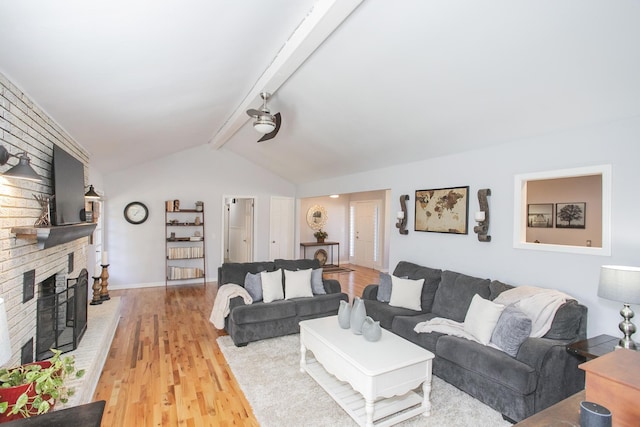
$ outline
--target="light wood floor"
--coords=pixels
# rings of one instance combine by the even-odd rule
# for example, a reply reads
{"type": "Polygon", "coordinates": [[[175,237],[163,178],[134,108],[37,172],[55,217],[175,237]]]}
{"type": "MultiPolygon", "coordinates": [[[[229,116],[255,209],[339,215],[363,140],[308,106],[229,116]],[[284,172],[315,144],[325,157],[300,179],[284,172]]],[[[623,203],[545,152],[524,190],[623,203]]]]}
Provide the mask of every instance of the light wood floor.
{"type": "MultiPolygon", "coordinates": [[[[226,333],[217,329],[208,321],[217,289],[215,283],[205,286],[199,285],[174,286],[167,289],[155,288],[110,291],[110,295],[122,297],[121,318],[93,399],[107,401],[102,423],[102,427],[136,426],[259,426],[250,408],[216,342],[216,338],[226,333]]],[[[367,284],[378,282],[378,271],[355,266],[346,266],[355,269],[349,273],[325,274],[325,278],[339,279],[343,291],[352,298],[360,295],[367,284]]]]}

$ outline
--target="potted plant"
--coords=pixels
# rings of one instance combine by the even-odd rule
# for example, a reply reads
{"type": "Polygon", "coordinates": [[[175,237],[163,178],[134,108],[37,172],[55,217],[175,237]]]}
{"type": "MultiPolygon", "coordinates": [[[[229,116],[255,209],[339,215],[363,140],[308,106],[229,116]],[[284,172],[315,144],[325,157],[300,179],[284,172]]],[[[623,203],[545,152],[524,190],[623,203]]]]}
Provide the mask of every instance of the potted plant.
{"type": "Polygon", "coordinates": [[[323,243],[328,236],[328,235],[329,234],[321,229],[314,233],[314,237],[316,238],[318,243],[323,243]]]}
{"type": "Polygon", "coordinates": [[[22,365],[18,367],[0,370],[0,423],[18,418],[23,418],[45,413],[52,409],[57,401],[66,403],[69,397],[73,395],[75,389],[66,387],[65,380],[72,375],[77,378],[84,376],[84,370],[75,370],[75,359],[71,356],[61,357],[62,351],[51,349],[54,355],[50,360],[22,365]]]}

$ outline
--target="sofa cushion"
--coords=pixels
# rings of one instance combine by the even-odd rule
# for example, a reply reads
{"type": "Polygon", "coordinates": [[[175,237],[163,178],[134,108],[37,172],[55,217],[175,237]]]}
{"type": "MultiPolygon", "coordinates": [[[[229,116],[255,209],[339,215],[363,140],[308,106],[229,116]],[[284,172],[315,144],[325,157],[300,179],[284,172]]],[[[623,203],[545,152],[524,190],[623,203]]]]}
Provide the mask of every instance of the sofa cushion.
{"type": "Polygon", "coordinates": [[[317,317],[319,315],[337,314],[337,313],[341,300],[348,301],[348,296],[343,293],[332,293],[334,294],[317,295],[311,298],[300,298],[291,300],[295,302],[296,308],[296,312],[300,320],[303,320],[307,318],[317,317]]]}
{"type": "Polygon", "coordinates": [[[274,262],[275,269],[280,269],[294,271],[304,269],[315,269],[320,267],[320,263],[318,259],[299,259],[295,260],[275,259],[274,262]]]}
{"type": "Polygon", "coordinates": [[[472,335],[483,345],[489,344],[492,334],[505,307],[504,305],[497,304],[483,298],[476,294],[473,297],[464,321],[464,330],[472,335]]]}
{"type": "Polygon", "coordinates": [[[282,271],[283,270],[279,269],[273,272],[261,272],[261,277],[263,292],[263,300],[266,304],[271,302],[284,299],[284,294],[282,284],[282,271]]]}
{"type": "Polygon", "coordinates": [[[514,288],[514,286],[495,280],[492,280],[489,286],[490,290],[490,294],[489,299],[492,301],[499,295],[503,292],[510,289],[514,288]]]}
{"type": "Polygon", "coordinates": [[[249,305],[240,306],[233,309],[229,315],[231,320],[237,325],[257,323],[279,320],[296,316],[296,307],[294,302],[290,300],[281,300],[268,303],[260,302],[249,305]]]}
{"type": "Polygon", "coordinates": [[[525,395],[535,391],[537,384],[537,375],[536,370],[527,364],[523,363],[501,351],[466,339],[446,335],[439,338],[436,344],[436,356],[446,360],[461,368],[459,372],[464,375],[465,372],[473,372],[516,392],[525,395]]]}
{"type": "Polygon", "coordinates": [[[423,286],[421,298],[421,304],[422,312],[431,312],[435,295],[440,283],[441,279],[442,270],[418,265],[407,261],[400,261],[397,265],[393,273],[394,276],[399,277],[404,277],[415,280],[423,278],[425,280],[423,286]]]}
{"type": "Polygon", "coordinates": [[[421,297],[424,279],[419,279],[415,280],[409,279],[403,279],[392,275],[392,285],[391,294],[389,302],[389,305],[396,307],[401,307],[417,311],[421,311],[421,297]]]}
{"type": "Polygon", "coordinates": [[[532,323],[531,319],[518,309],[512,306],[507,306],[503,311],[496,325],[491,338],[491,343],[511,356],[516,357],[519,349],[522,344],[529,336],[531,332],[532,323]]]}
{"type": "Polygon", "coordinates": [[[486,299],[490,297],[489,279],[482,279],[451,271],[444,271],[442,274],[442,280],[436,292],[432,310],[431,311],[438,316],[453,320],[459,322],[463,322],[474,295],[477,294],[486,299]]]}
{"type": "Polygon", "coordinates": [[[378,301],[383,302],[389,302],[391,297],[392,283],[392,279],[390,274],[381,272],[379,274],[379,283],[376,297],[378,301]]]}
{"type": "Polygon", "coordinates": [[[284,270],[285,282],[285,299],[288,299],[304,297],[312,297],[313,295],[311,287],[311,275],[312,269],[305,269],[296,271],[284,270]]]}
{"type": "Polygon", "coordinates": [[[263,271],[275,271],[275,266],[273,262],[253,262],[251,263],[223,263],[220,269],[219,285],[230,283],[241,285],[243,285],[245,276],[247,272],[254,273],[259,273],[263,271]]]}
{"type": "Polygon", "coordinates": [[[396,316],[415,316],[417,312],[413,310],[405,308],[391,306],[387,303],[380,302],[376,300],[364,300],[366,310],[366,314],[375,320],[380,321],[380,325],[385,329],[390,330],[392,325],[393,319],[396,316]]]}
{"type": "Polygon", "coordinates": [[[429,321],[436,316],[432,313],[427,313],[425,314],[410,316],[397,316],[393,319],[391,331],[396,334],[430,351],[435,353],[437,339],[445,334],[437,332],[425,333],[418,333],[413,330],[418,323],[429,321]]]}
{"type": "Polygon", "coordinates": [[[578,338],[580,323],[584,315],[584,307],[579,305],[576,300],[568,300],[557,310],[551,328],[544,336],[544,338],[564,340],[573,340],[578,338]]]}
{"type": "Polygon", "coordinates": [[[263,298],[261,274],[259,273],[254,274],[247,272],[244,282],[244,287],[252,298],[253,301],[261,301],[263,298]]]}
{"type": "Polygon", "coordinates": [[[323,275],[323,268],[317,268],[312,270],[311,275],[311,281],[312,293],[315,295],[323,295],[327,293],[325,289],[322,275],[323,275]]]}

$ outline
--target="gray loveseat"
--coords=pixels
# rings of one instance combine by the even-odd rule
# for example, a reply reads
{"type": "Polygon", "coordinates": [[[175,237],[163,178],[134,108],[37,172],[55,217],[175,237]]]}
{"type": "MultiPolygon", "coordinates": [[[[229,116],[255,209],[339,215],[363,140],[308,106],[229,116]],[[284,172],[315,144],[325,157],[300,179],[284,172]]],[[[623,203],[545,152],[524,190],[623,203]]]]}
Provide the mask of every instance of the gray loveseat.
{"type": "Polygon", "coordinates": [[[392,275],[412,279],[425,279],[421,296],[421,311],[392,306],[377,299],[378,285],[368,285],[362,293],[368,315],[379,321],[383,327],[421,346],[435,354],[432,373],[502,413],[504,418],[513,421],[519,421],[579,391],[584,388],[584,372],[577,367],[581,361],[566,351],[566,344],[586,338],[587,308],[572,299],[563,304],[556,313],[550,330],[541,338],[525,338],[514,357],[501,350],[466,339],[436,332],[416,333],[413,328],[419,323],[438,316],[463,323],[474,294],[493,301],[502,291],[513,287],[500,282],[478,278],[450,271],[443,271],[403,261],[397,265],[392,275]]]}
{"type": "MultiPolygon", "coordinates": [[[[255,301],[251,304],[246,305],[241,297],[235,297],[230,302],[230,312],[225,321],[225,329],[232,339],[236,346],[243,346],[251,342],[295,333],[299,333],[299,322],[308,319],[336,315],[341,300],[348,301],[348,295],[341,292],[341,286],[337,280],[323,279],[322,283],[326,294],[316,294],[311,297],[304,297],[280,300],[265,303],[261,301],[255,301]]],[[[315,259],[286,260],[278,259],[272,262],[230,263],[224,263],[218,270],[218,282],[219,286],[232,283],[244,286],[247,273],[255,274],[265,271],[275,271],[279,269],[294,271],[312,268],[316,269],[320,267],[319,261],[315,259]]]]}

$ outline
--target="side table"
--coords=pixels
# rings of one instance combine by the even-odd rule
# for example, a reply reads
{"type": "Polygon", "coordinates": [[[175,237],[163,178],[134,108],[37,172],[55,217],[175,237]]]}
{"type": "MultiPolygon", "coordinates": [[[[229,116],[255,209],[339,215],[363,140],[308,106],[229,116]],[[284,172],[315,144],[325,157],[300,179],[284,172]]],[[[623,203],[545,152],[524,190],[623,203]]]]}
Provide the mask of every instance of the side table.
{"type": "Polygon", "coordinates": [[[570,344],[566,348],[569,353],[583,357],[588,361],[612,352],[618,344],[619,338],[604,334],[598,336],[570,344]]]}

